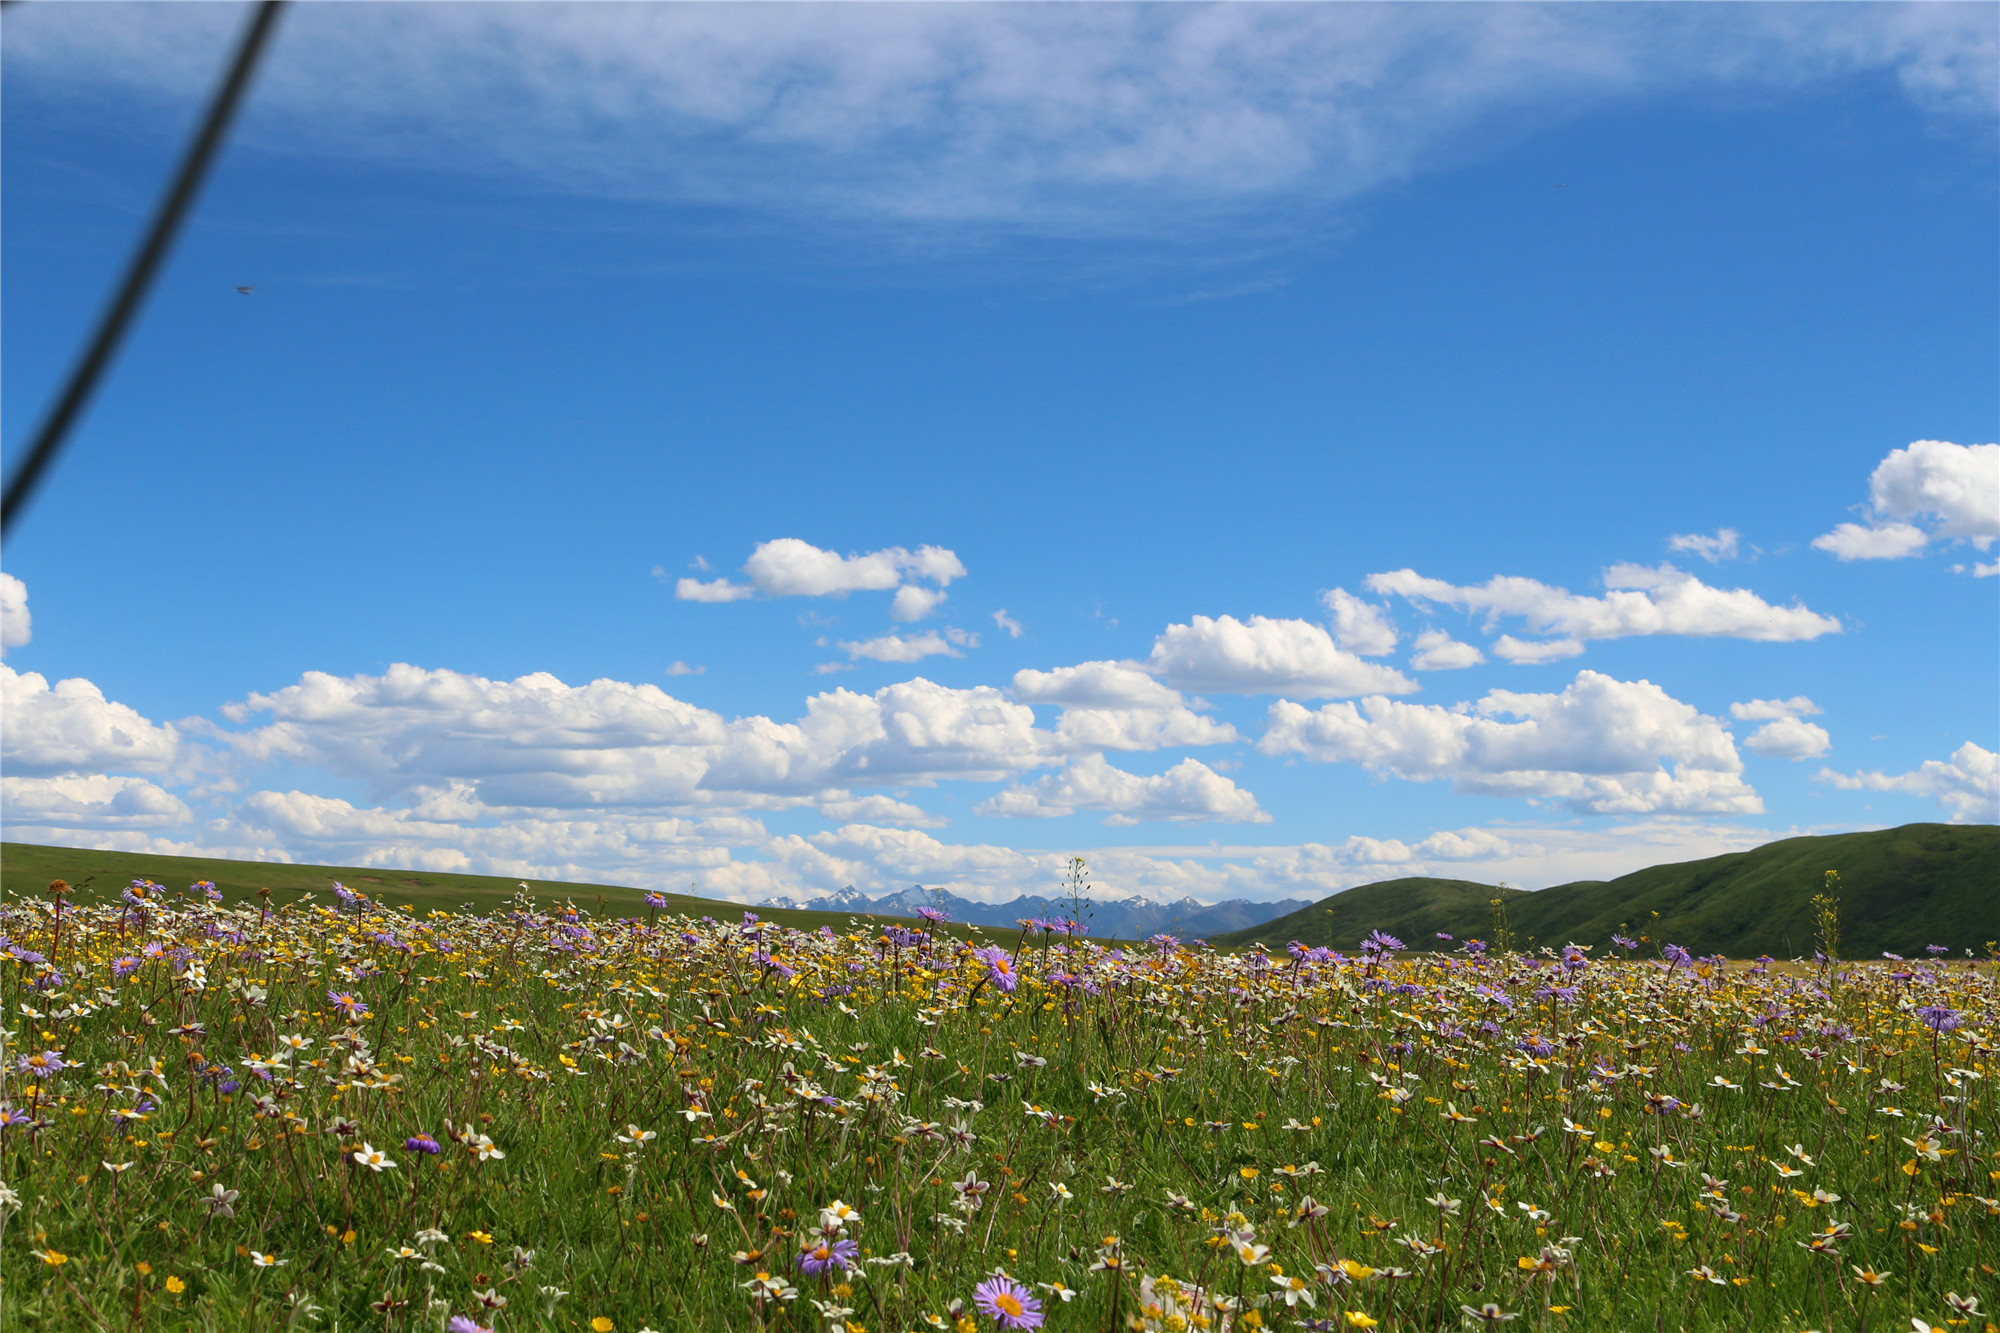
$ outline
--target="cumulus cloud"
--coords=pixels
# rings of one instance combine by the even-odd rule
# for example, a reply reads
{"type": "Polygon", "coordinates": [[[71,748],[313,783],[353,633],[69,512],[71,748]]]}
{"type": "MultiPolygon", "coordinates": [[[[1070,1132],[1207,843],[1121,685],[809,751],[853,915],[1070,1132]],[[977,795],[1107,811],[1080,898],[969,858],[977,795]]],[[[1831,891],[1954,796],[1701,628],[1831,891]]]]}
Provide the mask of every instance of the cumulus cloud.
{"type": "Polygon", "coordinates": [[[1434,628],[1420,632],[1414,641],[1416,651],[1411,655],[1410,664],[1413,669],[1424,671],[1463,669],[1486,662],[1486,656],[1475,646],[1454,640],[1445,632],[1434,628]]]}
{"type": "Polygon", "coordinates": [[[1337,647],[1327,631],[1306,621],[1252,616],[1246,622],[1227,615],[1215,618],[1197,615],[1187,624],[1171,624],[1156,640],[1145,668],[1178,688],[1219,693],[1279,693],[1309,698],[1408,693],[1418,689],[1415,683],[1391,667],[1365,662],[1357,655],[1337,647]]]}
{"type": "Polygon", "coordinates": [[[933,613],[947,598],[948,594],[941,589],[928,588],[912,584],[900,587],[892,600],[891,618],[899,622],[911,622],[922,619],[933,613]]]}
{"type": "MultiPolygon", "coordinates": [[[[1480,585],[1462,586],[1419,575],[1412,569],[1370,575],[1365,582],[1371,591],[1399,595],[1417,604],[1439,603],[1484,614],[1489,631],[1503,618],[1521,618],[1532,631],[1578,641],[1665,634],[1702,637],[1730,637],[1769,642],[1802,641],[1841,631],[1839,621],[1801,606],[1775,607],[1748,590],[1714,588],[1667,562],[1656,567],[1620,563],[1604,570],[1605,596],[1581,596],[1530,578],[1497,576],[1480,585]]],[[[1510,640],[1505,650],[1496,642],[1495,653],[1517,661],[1534,661],[1575,654],[1573,650],[1510,640]]]]}
{"type": "Polygon", "coordinates": [[[1585,645],[1574,639],[1562,639],[1538,641],[1524,641],[1503,633],[1492,645],[1495,655],[1516,665],[1534,665],[1567,659],[1582,654],[1585,645]]]}
{"type": "Polygon", "coordinates": [[[5,729],[0,731],[0,761],[11,775],[47,777],[104,773],[164,774],[184,761],[180,735],[172,724],[156,724],[125,704],[107,700],[97,685],[82,678],[63,679],[53,686],[38,672],[19,673],[0,663],[0,708],[5,714],[5,729]]]}
{"type": "Polygon", "coordinates": [[[1795,717],[1782,717],[1766,723],[1751,733],[1745,740],[1745,747],[1762,757],[1798,760],[1822,757],[1830,747],[1830,734],[1823,728],[1795,717]]]}
{"type": "Polygon", "coordinates": [[[679,600],[709,603],[724,603],[745,600],[755,595],[756,589],[750,585],[733,583],[724,575],[712,580],[704,581],[689,577],[681,577],[676,581],[675,596],[679,600]]]}
{"type": "Polygon", "coordinates": [[[1934,541],[1964,540],[1984,552],[2000,537],[2000,444],[1964,446],[1944,441],[1921,440],[1889,453],[1871,474],[1866,524],[1842,523],[1813,541],[1813,546],[1842,560],[1903,558],[1917,554],[1934,541]]]}
{"type": "Polygon", "coordinates": [[[10,775],[0,779],[0,806],[4,806],[10,837],[21,838],[39,829],[70,831],[80,829],[112,831],[170,828],[186,825],[194,818],[188,806],[179,798],[146,778],[100,774],[28,777],[10,775]]]}
{"type": "Polygon", "coordinates": [[[1467,709],[1408,704],[1380,697],[1324,705],[1316,711],[1284,699],[1272,705],[1259,750],[1270,757],[1294,753],[1322,762],[1356,762],[1375,772],[1417,781],[1450,780],[1458,791],[1561,800],[1580,813],[1757,813],[1762,801],[1741,778],[1742,764],[1727,727],[1647,681],[1626,682],[1585,670],[1559,695],[1493,691],[1467,709]]]}
{"type": "Polygon", "coordinates": [[[894,663],[912,663],[930,656],[961,657],[960,647],[978,647],[978,636],[955,627],[908,637],[891,634],[860,642],[841,642],[839,646],[852,658],[894,663]]]}
{"type": "Polygon", "coordinates": [[[1108,810],[1107,825],[1125,825],[1158,820],[1182,822],[1210,821],[1267,823],[1271,817],[1259,808],[1253,795],[1195,759],[1186,759],[1159,775],[1142,777],[1112,767],[1101,755],[1086,755],[1030,784],[1011,786],[974,808],[977,814],[1010,817],[1058,817],[1084,810],[1108,810]]]}
{"type": "Polygon", "coordinates": [[[1736,720],[1759,721],[1820,715],[1824,711],[1808,697],[1801,695],[1790,699],[1778,700],[1755,699],[1731,704],[1729,711],[1736,720]]]}
{"type": "Polygon", "coordinates": [[[1397,641],[1396,628],[1386,608],[1363,600],[1341,588],[1335,588],[1322,595],[1322,602],[1330,612],[1332,637],[1339,647],[1358,656],[1380,656],[1393,651],[1397,641]]]}
{"type": "MultiPolygon", "coordinates": [[[[427,168],[526,177],[537,187],[681,204],[757,209],[826,221],[1078,236],[1176,234],[1213,215],[1278,215],[1280,202],[1339,202],[1554,121],[1685,90],[1782,89],[1856,78],[1883,78],[1931,113],[1991,119],[1996,61],[1991,21],[1981,6],[1497,6],[1468,8],[1328,6],[814,6],[303,6],[275,51],[242,134],[265,151],[388,157],[427,168]]],[[[9,32],[10,80],[195,98],[236,15],[193,7],[122,6],[115,23],[55,5],[9,32]]]]}
{"type": "Polygon", "coordinates": [[[1013,694],[1023,702],[1110,709],[1171,709],[1185,704],[1181,693],[1161,683],[1137,664],[1129,662],[1093,661],[1045,672],[1032,669],[1018,670],[1013,679],[1013,694]]]}
{"type": "Polygon", "coordinates": [[[32,622],[25,583],[13,575],[0,572],[0,655],[9,649],[26,645],[32,638],[32,622]]]}
{"type": "Polygon", "coordinates": [[[931,581],[941,588],[967,572],[953,551],[926,545],[913,552],[897,547],[859,555],[842,556],[795,538],[785,538],[761,543],[743,567],[755,586],[770,596],[843,596],[856,591],[896,589],[906,575],[931,581]]]}
{"type": "Polygon", "coordinates": [[[1920,553],[1930,541],[1929,534],[1914,525],[1898,522],[1864,525],[1849,522],[1837,525],[1834,529],[1812,540],[1813,547],[1833,555],[1843,561],[1904,558],[1920,553]]]}
{"type": "Polygon", "coordinates": [[[797,538],[780,538],[758,544],[743,567],[748,583],[735,583],[725,576],[706,581],[683,577],[676,582],[676,598],[700,602],[731,602],[762,594],[771,597],[806,596],[843,598],[855,592],[896,590],[891,612],[898,621],[921,620],[945,600],[944,588],[967,573],[962,561],[949,549],[926,545],[913,551],[900,547],[844,556],[797,538]],[[929,589],[914,580],[934,584],[929,589]]]}
{"type": "Polygon", "coordinates": [[[1055,733],[1061,747],[1072,752],[1104,750],[1146,751],[1172,747],[1191,747],[1233,743],[1243,739],[1234,726],[1214,720],[1187,707],[1113,709],[1066,707],[1058,717],[1055,733]]]}
{"type": "Polygon", "coordinates": [[[1841,789],[1899,792],[1931,797],[1950,814],[1952,822],[2000,822],[2000,754],[1967,741],[1946,760],[1927,760],[1915,770],[1890,776],[1879,771],[1862,771],[1849,775],[1822,768],[1815,779],[1841,789]]]}
{"type": "Polygon", "coordinates": [[[513,810],[776,808],[805,803],[826,789],[928,784],[945,778],[995,781],[1064,757],[1055,734],[1036,728],[1032,709],[987,686],[958,691],[917,677],[865,695],[839,689],[810,697],[804,718],[787,724],[756,715],[731,720],[672,697],[653,685],[600,680],[574,687],[545,672],[506,681],[398,664],[378,676],[308,673],[296,684],[225,707],[225,716],[238,724],[269,716],[264,725],[212,734],[248,762],[280,761],[322,769],[340,779],[365,782],[378,800],[411,800],[421,792],[465,788],[493,815],[513,810]]]}
{"type": "Polygon", "coordinates": [[[842,789],[834,788],[819,793],[814,803],[817,812],[827,818],[844,822],[861,822],[923,828],[945,827],[949,822],[946,818],[928,812],[913,804],[880,793],[858,796],[842,789]]]}
{"type": "Polygon", "coordinates": [[[1242,739],[1233,726],[1215,721],[1192,710],[1182,694],[1158,681],[1133,662],[1095,661],[1045,672],[1027,668],[1015,674],[1012,693],[1023,702],[1063,705],[1055,734],[1072,751],[1105,750],[1150,750],[1171,746],[1196,746],[1229,743],[1242,739]]]}
{"type": "Polygon", "coordinates": [[[1668,546],[1671,551],[1691,553],[1711,563],[1718,563],[1735,558],[1739,549],[1740,534],[1734,528],[1722,527],[1712,534],[1676,534],[1669,537],[1668,546]]]}

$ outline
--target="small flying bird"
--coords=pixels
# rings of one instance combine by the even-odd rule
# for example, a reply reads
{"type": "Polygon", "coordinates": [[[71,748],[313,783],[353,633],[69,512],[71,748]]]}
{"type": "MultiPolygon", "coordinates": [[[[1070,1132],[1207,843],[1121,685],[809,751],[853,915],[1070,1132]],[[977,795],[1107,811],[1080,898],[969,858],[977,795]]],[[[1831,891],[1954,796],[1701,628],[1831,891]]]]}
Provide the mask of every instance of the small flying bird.
{"type": "Polygon", "coordinates": [[[249,294],[254,290],[254,286],[238,286],[234,289],[241,294],[249,294]]]}

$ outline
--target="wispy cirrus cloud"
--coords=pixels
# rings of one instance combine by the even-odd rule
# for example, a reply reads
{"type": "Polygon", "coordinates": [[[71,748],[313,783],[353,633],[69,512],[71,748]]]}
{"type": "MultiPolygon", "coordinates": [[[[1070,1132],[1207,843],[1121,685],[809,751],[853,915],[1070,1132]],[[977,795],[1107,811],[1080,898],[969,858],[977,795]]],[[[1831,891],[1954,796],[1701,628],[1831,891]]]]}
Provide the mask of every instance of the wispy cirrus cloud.
{"type": "MultiPolygon", "coordinates": [[[[1992,116],[1996,30],[1990,7],[1971,5],[1766,6],[770,5],[382,5],[297,7],[265,73],[245,136],[268,150],[387,158],[603,196],[742,208],[839,225],[886,222],[943,235],[968,228],[1076,236],[1184,235],[1204,218],[1267,209],[1275,199],[1335,203],[1461,158],[1470,142],[1492,143],[1558,120],[1641,99],[1780,89],[1887,74],[1915,104],[1938,116],[1992,116]]],[[[8,76],[42,88],[121,88],[185,100],[205,90],[239,14],[233,7],[120,4],[26,8],[9,18],[8,76]]]]}

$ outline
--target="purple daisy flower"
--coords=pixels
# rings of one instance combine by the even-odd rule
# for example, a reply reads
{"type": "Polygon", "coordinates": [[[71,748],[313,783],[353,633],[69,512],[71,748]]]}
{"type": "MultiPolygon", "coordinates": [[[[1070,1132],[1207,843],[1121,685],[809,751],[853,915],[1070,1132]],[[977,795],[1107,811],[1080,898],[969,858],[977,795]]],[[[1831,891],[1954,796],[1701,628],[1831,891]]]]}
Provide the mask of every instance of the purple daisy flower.
{"type": "Polygon", "coordinates": [[[974,1293],[974,1303],[1005,1330],[1039,1328],[1045,1322],[1041,1305],[1026,1287],[1005,1276],[996,1276],[978,1285],[974,1293]]]}
{"type": "Polygon", "coordinates": [[[859,1243],[851,1239],[828,1241],[823,1239],[801,1251],[797,1259],[797,1268],[809,1277],[819,1277],[833,1271],[845,1272],[852,1266],[859,1254],[859,1243]]]}

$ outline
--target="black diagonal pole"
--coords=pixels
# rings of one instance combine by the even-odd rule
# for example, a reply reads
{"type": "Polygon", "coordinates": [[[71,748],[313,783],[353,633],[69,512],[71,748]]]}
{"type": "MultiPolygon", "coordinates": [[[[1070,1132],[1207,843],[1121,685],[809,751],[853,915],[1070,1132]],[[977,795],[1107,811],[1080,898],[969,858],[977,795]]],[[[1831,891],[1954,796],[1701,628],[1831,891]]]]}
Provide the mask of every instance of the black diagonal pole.
{"type": "Polygon", "coordinates": [[[0,534],[10,527],[53,462],[115,354],[175,238],[224,139],[274,27],[285,0],[261,0],[220,87],[113,300],[21,464],[7,481],[0,505],[0,534]]]}

